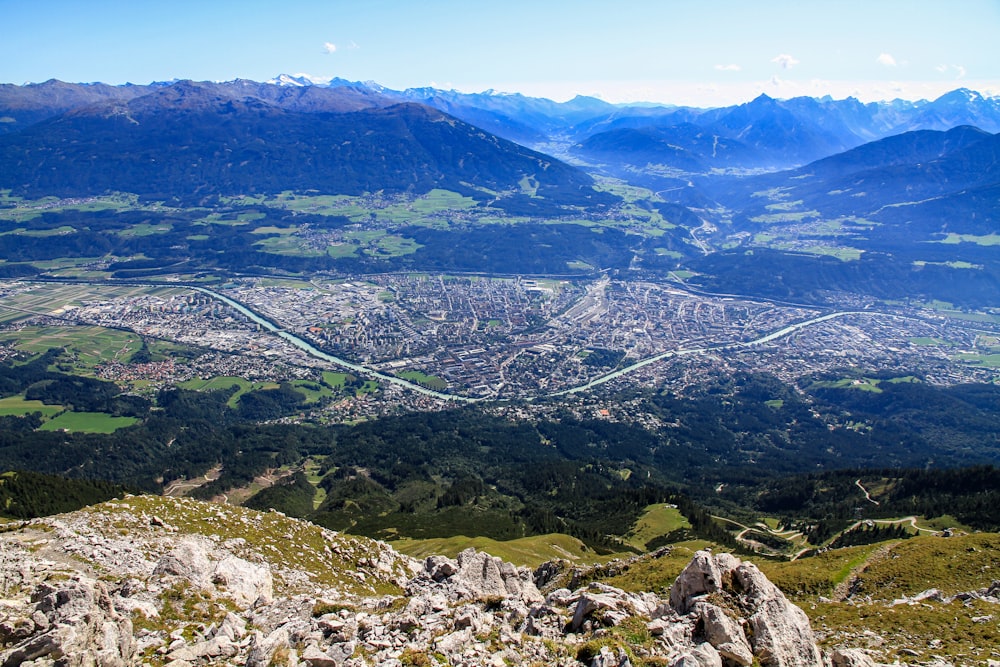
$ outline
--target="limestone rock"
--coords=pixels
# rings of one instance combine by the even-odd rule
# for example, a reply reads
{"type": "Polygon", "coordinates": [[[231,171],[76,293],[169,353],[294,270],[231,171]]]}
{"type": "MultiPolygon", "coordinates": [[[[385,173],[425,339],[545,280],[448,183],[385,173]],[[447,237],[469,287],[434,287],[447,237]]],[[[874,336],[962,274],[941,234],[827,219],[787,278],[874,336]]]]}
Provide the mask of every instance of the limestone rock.
{"type": "Polygon", "coordinates": [[[830,655],[832,667],[879,667],[878,663],[873,660],[865,653],[858,649],[837,649],[830,655]]]}
{"type": "Polygon", "coordinates": [[[459,570],[455,576],[472,593],[472,597],[479,599],[515,597],[529,603],[541,602],[543,599],[533,581],[532,572],[526,568],[517,568],[511,564],[488,554],[469,548],[459,554],[457,560],[459,570]]]}
{"type": "Polygon", "coordinates": [[[719,653],[710,644],[701,644],[687,652],[681,654],[675,658],[674,662],[670,663],[672,667],[723,667],[723,662],[719,653]]]}
{"type": "Polygon", "coordinates": [[[736,581],[756,610],[748,619],[752,633],[752,644],[754,652],[764,667],[822,667],[822,660],[808,618],[802,610],[790,602],[778,588],[764,576],[756,566],[750,563],[741,563],[734,571],[736,581]]]}
{"type": "Polygon", "coordinates": [[[224,587],[228,596],[241,606],[248,606],[259,600],[264,603],[270,602],[273,598],[273,580],[271,572],[268,568],[253,564],[241,558],[230,556],[220,561],[213,572],[212,581],[215,585],[224,587]]]}
{"type": "Polygon", "coordinates": [[[321,650],[317,645],[313,644],[308,646],[302,651],[301,658],[309,667],[340,667],[343,663],[327,653],[321,650]]]}
{"type": "Polygon", "coordinates": [[[117,612],[104,585],[81,575],[67,581],[43,582],[36,587],[31,598],[35,605],[32,616],[30,633],[26,623],[14,624],[21,640],[0,652],[0,665],[6,667],[44,658],[55,660],[68,667],[96,664],[105,667],[123,667],[129,663],[134,653],[135,645],[131,621],[117,612]]]}
{"type": "Polygon", "coordinates": [[[721,608],[707,602],[697,602],[695,607],[707,641],[717,650],[722,657],[744,666],[750,665],[753,660],[753,652],[748,642],[742,626],[736,619],[732,618],[721,608]]]}
{"type": "Polygon", "coordinates": [[[277,652],[287,654],[290,649],[288,632],[284,628],[280,628],[265,637],[261,632],[255,630],[246,660],[246,667],[269,667],[275,660],[277,652]]]}
{"type": "MultiPolygon", "coordinates": [[[[149,509],[132,516],[101,510],[43,520],[46,528],[15,540],[0,532],[0,667],[137,667],[145,663],[187,667],[214,665],[341,667],[393,666],[436,653],[450,664],[478,667],[523,664],[581,667],[575,657],[586,642],[608,645],[597,654],[590,653],[585,664],[600,667],[628,667],[636,655],[643,662],[683,667],[788,666],[818,667],[822,664],[805,615],[753,566],[726,554],[698,552],[670,590],[669,602],[652,593],[632,593],[599,582],[553,590],[543,599],[530,572],[473,549],[451,558],[436,555],[421,562],[399,556],[386,545],[322,530],[291,519],[266,518],[295,549],[298,532],[320,537],[319,559],[330,557],[332,572],[307,569],[275,544],[256,545],[240,537],[191,534],[154,525],[149,509]],[[649,641],[623,650],[620,624],[649,629],[649,641]],[[133,631],[132,618],[143,618],[141,630],[133,631]],[[358,582],[378,583],[386,594],[371,584],[359,591],[358,582]],[[24,544],[48,544],[44,549],[26,549],[24,544]],[[178,618],[178,612],[191,610],[192,618],[178,618]]],[[[160,499],[151,504],[162,521],[184,527],[183,510],[197,512],[204,523],[239,522],[255,529],[262,519],[252,512],[199,504],[190,500],[160,499]]],[[[844,648],[829,655],[827,667],[880,667],[865,653],[844,648]]],[[[539,571],[557,574],[553,584],[571,581],[566,574],[583,570],[569,563],[539,571]]],[[[975,592],[978,600],[994,600],[1000,586],[975,592]]],[[[615,561],[606,572],[628,567],[615,561]]]]}
{"type": "MultiPolygon", "coordinates": [[[[671,589],[670,602],[679,613],[687,613],[697,606],[704,595],[718,594],[731,600],[735,608],[752,610],[746,621],[749,628],[750,648],[763,667],[822,667],[822,658],[805,613],[786,599],[782,592],[751,563],[743,563],[732,555],[699,551],[678,577],[671,589]]],[[[708,611],[713,621],[713,630],[719,645],[726,644],[726,658],[747,665],[745,648],[738,638],[734,628],[722,621],[718,614],[708,611]],[[732,641],[723,641],[722,637],[729,637],[732,641]]]]}

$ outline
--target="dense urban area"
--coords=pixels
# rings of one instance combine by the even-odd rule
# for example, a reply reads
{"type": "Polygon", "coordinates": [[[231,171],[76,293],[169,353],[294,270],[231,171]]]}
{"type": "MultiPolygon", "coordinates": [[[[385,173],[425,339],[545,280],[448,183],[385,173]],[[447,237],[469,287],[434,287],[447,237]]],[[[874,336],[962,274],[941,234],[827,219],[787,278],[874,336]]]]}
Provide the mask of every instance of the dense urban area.
{"type": "Polygon", "coordinates": [[[236,280],[215,292],[184,287],[135,287],[129,290],[22,282],[1,283],[0,290],[12,330],[41,325],[93,325],[130,330],[150,339],[170,341],[199,349],[197,356],[129,364],[126,357],[101,365],[99,375],[125,386],[164,387],[197,378],[238,377],[253,381],[319,378],[323,371],[344,371],[378,382],[382,391],[365,391],[320,408],[324,421],[342,421],[402,410],[440,408],[456,400],[533,399],[570,394],[604,385],[618,390],[634,383],[667,387],[680,394],[713,372],[769,372],[786,381],[839,369],[918,371],[924,380],[938,385],[995,381],[997,372],[990,362],[1000,331],[990,317],[912,307],[849,303],[836,310],[694,293],[681,284],[615,280],[606,276],[590,281],[426,275],[380,275],[333,281],[236,280]],[[51,300],[44,295],[55,288],[64,294],[81,289],[80,299],[51,300]],[[255,318],[230,306],[220,296],[242,304],[255,318]]]}

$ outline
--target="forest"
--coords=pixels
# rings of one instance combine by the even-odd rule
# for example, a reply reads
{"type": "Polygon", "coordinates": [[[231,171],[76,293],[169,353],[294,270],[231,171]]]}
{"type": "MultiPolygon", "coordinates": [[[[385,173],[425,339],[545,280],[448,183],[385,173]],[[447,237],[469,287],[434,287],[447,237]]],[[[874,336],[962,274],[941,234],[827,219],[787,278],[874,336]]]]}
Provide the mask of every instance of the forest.
{"type": "Polygon", "coordinates": [[[698,534],[725,533],[697,512],[743,517],[776,516],[820,541],[860,518],[951,514],[966,525],[983,529],[1000,528],[996,497],[1000,475],[992,466],[1000,457],[1000,387],[989,385],[938,387],[922,382],[883,383],[881,394],[828,386],[813,377],[797,389],[764,374],[711,378],[688,397],[645,388],[616,397],[668,427],[656,429],[629,422],[580,417],[558,404],[548,416],[527,420],[496,416],[479,406],[391,416],[352,425],[274,423],[274,419],[298,411],[305,397],[291,385],[245,393],[232,408],[228,403],[236,388],[204,392],[164,388],[151,401],[122,393],[111,383],[65,375],[48,369],[58,350],[28,360],[0,363],[0,396],[30,395],[42,401],[141,417],[137,423],[109,434],[38,431],[39,415],[5,416],[0,431],[0,471],[30,471],[160,493],[172,480],[196,478],[217,467],[220,475],[191,494],[208,499],[246,486],[266,471],[288,470],[286,478],[247,501],[252,507],[273,507],[332,528],[373,536],[439,537],[465,533],[502,539],[557,531],[577,536],[597,550],[621,550],[617,537],[649,504],[670,501],[682,507],[698,534]],[[856,479],[879,489],[880,505],[866,504],[856,479]],[[307,460],[314,463],[318,487],[301,473],[307,460]]]}

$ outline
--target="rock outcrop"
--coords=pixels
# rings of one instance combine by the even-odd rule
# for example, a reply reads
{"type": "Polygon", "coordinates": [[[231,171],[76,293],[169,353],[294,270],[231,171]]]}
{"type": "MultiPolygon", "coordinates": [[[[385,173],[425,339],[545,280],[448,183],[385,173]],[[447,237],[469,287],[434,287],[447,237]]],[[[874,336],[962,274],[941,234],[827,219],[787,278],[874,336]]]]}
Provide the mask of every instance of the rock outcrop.
{"type": "Polygon", "coordinates": [[[287,518],[163,499],[110,504],[98,510],[33,522],[25,528],[0,535],[3,575],[0,581],[0,667],[51,665],[117,667],[155,662],[173,667],[212,665],[347,667],[436,663],[475,665],[530,664],[625,667],[642,661],[679,667],[726,667],[759,664],[765,667],[872,667],[875,663],[863,652],[844,649],[822,657],[805,616],[754,566],[727,554],[697,553],[672,586],[668,600],[651,593],[633,593],[599,583],[541,594],[531,572],[470,548],[453,559],[435,555],[419,563],[377,543],[340,535],[287,518]],[[253,540],[205,532],[205,514],[227,513],[217,525],[240,525],[253,532],[253,540]],[[299,540],[283,548],[262,538],[264,534],[299,540]],[[142,511],[143,502],[157,506],[155,523],[142,511]]]}

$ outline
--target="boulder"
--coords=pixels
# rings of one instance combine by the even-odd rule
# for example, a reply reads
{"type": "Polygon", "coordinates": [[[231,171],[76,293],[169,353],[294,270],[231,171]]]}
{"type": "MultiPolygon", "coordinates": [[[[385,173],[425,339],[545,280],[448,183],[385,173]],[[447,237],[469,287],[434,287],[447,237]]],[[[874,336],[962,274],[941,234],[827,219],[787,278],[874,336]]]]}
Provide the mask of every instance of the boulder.
{"type": "Polygon", "coordinates": [[[172,550],[160,558],[153,570],[153,576],[173,576],[182,578],[197,586],[204,588],[208,586],[213,567],[209,555],[214,546],[212,542],[206,538],[197,536],[186,536],[181,538],[172,550]]]}
{"type": "Polygon", "coordinates": [[[279,628],[265,637],[260,631],[255,631],[251,639],[250,647],[245,663],[246,667],[268,667],[273,664],[286,664],[277,661],[282,658],[277,654],[289,652],[290,648],[288,632],[283,628],[279,628]]]}
{"type": "Polygon", "coordinates": [[[700,644],[700,645],[679,655],[670,663],[671,667],[723,667],[723,662],[719,653],[710,644],[700,644]]]}
{"type": "Polygon", "coordinates": [[[516,597],[528,604],[542,602],[543,598],[534,583],[532,573],[528,568],[517,568],[511,564],[491,555],[469,548],[459,554],[457,560],[459,570],[455,576],[472,594],[472,597],[480,599],[516,597]]]}
{"type": "Polygon", "coordinates": [[[309,667],[340,667],[344,662],[336,658],[323,651],[317,645],[313,644],[308,646],[302,651],[301,658],[309,667]]]}
{"type": "Polygon", "coordinates": [[[579,630],[583,624],[584,620],[596,611],[613,611],[619,609],[619,600],[610,595],[597,593],[582,593],[577,601],[571,625],[571,629],[575,631],[579,630]]]}
{"type": "Polygon", "coordinates": [[[632,664],[626,652],[620,648],[616,651],[606,646],[602,646],[598,654],[593,657],[590,663],[590,667],[632,667],[632,664]]]}
{"type": "Polygon", "coordinates": [[[415,596],[426,596],[429,601],[443,592],[453,601],[467,600],[490,601],[499,601],[513,598],[530,605],[542,602],[543,598],[534,583],[531,571],[526,568],[518,568],[509,563],[485,553],[469,548],[459,554],[456,560],[440,556],[431,556],[424,561],[423,571],[407,584],[407,592],[415,596]]]}
{"type": "Polygon", "coordinates": [[[838,649],[833,651],[830,657],[831,667],[879,667],[879,664],[874,661],[865,653],[858,649],[838,649]]]}
{"type": "Polygon", "coordinates": [[[710,551],[704,550],[696,553],[692,559],[675,581],[670,591],[670,605],[681,614],[689,612],[693,601],[697,597],[722,590],[725,583],[723,577],[730,577],[733,570],[739,565],[740,561],[730,554],[713,555],[710,551]]]}
{"type": "Polygon", "coordinates": [[[743,666],[751,665],[753,660],[753,652],[744,632],[742,624],[736,619],[729,616],[724,610],[717,606],[706,602],[701,601],[694,605],[706,639],[719,653],[722,657],[743,666]]]}
{"type": "Polygon", "coordinates": [[[673,584],[670,595],[671,604],[680,614],[687,614],[697,607],[706,632],[711,628],[715,641],[709,640],[712,645],[726,652],[726,659],[746,665],[746,642],[763,667],[822,667],[822,658],[805,613],[786,599],[784,594],[751,563],[744,563],[731,555],[699,551],[673,584]],[[716,613],[704,598],[715,593],[748,616],[745,620],[749,632],[744,633],[722,618],[725,614],[721,609],[716,613]],[[749,635],[749,642],[739,640],[740,635],[749,635]]]}
{"type": "Polygon", "coordinates": [[[257,601],[270,602],[273,596],[273,579],[269,567],[254,564],[223,550],[217,550],[211,540],[198,536],[184,536],[171,551],[160,558],[153,571],[154,576],[165,577],[178,577],[201,589],[215,589],[223,593],[241,607],[246,608],[257,601]]]}
{"type": "Polygon", "coordinates": [[[136,650],[131,620],[117,612],[107,591],[101,582],[79,575],[67,581],[43,582],[36,586],[31,599],[35,603],[31,623],[32,633],[26,633],[27,624],[14,624],[22,638],[19,642],[0,652],[0,665],[8,667],[39,659],[55,660],[66,667],[75,667],[94,664],[104,667],[122,667],[129,664],[136,650]]]}
{"type": "Polygon", "coordinates": [[[257,602],[268,603],[273,599],[273,579],[269,568],[251,563],[243,559],[232,556],[228,556],[220,561],[215,567],[212,578],[212,583],[220,587],[224,587],[227,596],[231,597],[236,604],[245,607],[257,602]]]}

